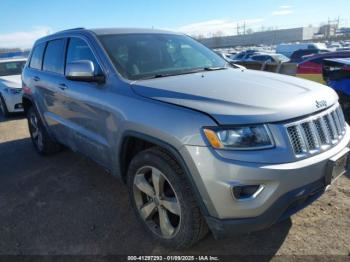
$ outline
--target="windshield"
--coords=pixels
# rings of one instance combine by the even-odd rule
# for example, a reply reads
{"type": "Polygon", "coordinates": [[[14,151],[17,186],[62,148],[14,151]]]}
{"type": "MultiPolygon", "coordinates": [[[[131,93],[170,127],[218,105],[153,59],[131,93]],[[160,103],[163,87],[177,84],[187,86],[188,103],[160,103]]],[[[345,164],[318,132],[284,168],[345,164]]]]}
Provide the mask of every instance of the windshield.
{"type": "Polygon", "coordinates": [[[215,53],[189,37],[183,35],[163,34],[118,34],[114,35],[104,35],[98,36],[115,66],[121,75],[131,80],[136,80],[155,77],[189,73],[212,68],[221,68],[226,66],[226,61],[215,53]]]}
{"type": "Polygon", "coordinates": [[[284,55],[282,54],[278,54],[276,55],[278,59],[282,62],[286,62],[290,61],[290,59],[284,55]]]}
{"type": "Polygon", "coordinates": [[[14,62],[5,62],[1,63],[0,61],[0,76],[18,75],[20,75],[22,72],[23,66],[24,68],[25,61],[16,61],[14,62]]]}

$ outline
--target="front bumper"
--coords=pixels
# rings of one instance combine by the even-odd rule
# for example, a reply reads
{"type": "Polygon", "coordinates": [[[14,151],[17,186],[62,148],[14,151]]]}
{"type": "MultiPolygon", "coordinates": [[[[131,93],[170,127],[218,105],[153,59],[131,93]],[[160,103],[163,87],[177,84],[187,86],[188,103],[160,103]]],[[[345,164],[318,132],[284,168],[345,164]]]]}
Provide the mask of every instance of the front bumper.
{"type": "Polygon", "coordinates": [[[15,94],[11,94],[8,93],[4,94],[3,95],[4,99],[7,107],[7,109],[10,113],[19,112],[23,112],[22,99],[22,93],[15,94]]]}
{"type": "MultiPolygon", "coordinates": [[[[288,217],[317,198],[325,189],[324,177],[326,176],[329,159],[343,151],[349,145],[350,139],[349,127],[340,143],[326,152],[295,162],[279,164],[262,164],[231,160],[222,158],[210,148],[195,146],[183,146],[181,152],[207,210],[206,217],[210,227],[217,236],[222,235],[259,230],[271,225],[284,217],[288,217]],[[256,196],[252,198],[241,200],[234,199],[232,195],[232,186],[237,185],[263,185],[263,190],[256,196]]],[[[264,153],[260,150],[257,154],[264,153]]]]}
{"type": "Polygon", "coordinates": [[[326,188],[325,179],[321,179],[312,183],[289,192],[280,197],[275,203],[261,215],[251,218],[225,219],[219,219],[209,216],[205,218],[216,239],[223,238],[238,234],[261,230],[287,218],[310,204],[323,194],[326,188]]]}

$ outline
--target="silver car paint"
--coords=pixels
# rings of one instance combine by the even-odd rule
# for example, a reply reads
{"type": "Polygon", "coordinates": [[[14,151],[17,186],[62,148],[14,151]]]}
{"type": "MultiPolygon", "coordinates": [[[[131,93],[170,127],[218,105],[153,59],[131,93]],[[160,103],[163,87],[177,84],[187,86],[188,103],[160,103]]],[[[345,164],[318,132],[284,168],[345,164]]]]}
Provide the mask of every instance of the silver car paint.
{"type": "Polygon", "coordinates": [[[101,85],[90,83],[73,82],[60,76],[26,68],[23,74],[23,84],[32,89],[31,95],[50,132],[61,142],[68,145],[74,150],[82,152],[111,170],[113,174],[119,175],[119,150],[125,133],[132,131],[163,141],[177,150],[185,161],[201,197],[207,208],[210,215],[221,218],[252,216],[260,214],[282,193],[299,185],[304,185],[323,175],[326,161],[331,156],[341,151],[349,142],[349,132],[337,146],[319,155],[300,161],[294,160],[288,140],[281,135],[275,122],[310,114],[319,111],[315,106],[315,100],[326,100],[329,106],[336,103],[338,97],[331,89],[309,81],[289,77],[238,69],[232,69],[134,82],[125,80],[116,72],[107,55],[92,33],[82,29],[81,33],[73,32],[61,33],[44,38],[39,41],[71,36],[80,37],[87,41],[100,64],[106,77],[106,83],[101,85]],[[270,123],[270,129],[274,136],[276,148],[268,150],[243,152],[233,151],[216,151],[209,147],[201,131],[203,126],[214,126],[220,124],[234,125],[241,124],[270,123]],[[236,202],[228,194],[229,185],[234,181],[244,183],[260,180],[268,185],[256,201],[241,203],[236,202]],[[33,76],[38,76],[40,81],[33,83],[33,76]],[[60,84],[65,84],[66,88],[60,88],[60,84]]]}
{"type": "MultiPolygon", "coordinates": [[[[186,146],[182,148],[181,153],[185,158],[186,164],[194,168],[191,171],[195,180],[199,180],[205,186],[200,188],[202,196],[207,196],[206,201],[207,206],[210,206],[211,215],[222,219],[235,218],[245,218],[258,216],[262,214],[281,196],[286,193],[318,180],[326,175],[328,160],[333,156],[347,149],[350,141],[349,127],[347,127],[347,134],[339,144],[325,153],[302,160],[290,163],[272,164],[266,164],[229,160],[214,156],[210,149],[206,147],[186,146]],[[237,184],[250,185],[263,185],[263,189],[259,195],[255,198],[244,201],[234,200],[232,196],[232,186],[237,184]]],[[[300,197],[304,193],[300,190],[300,197]]]]}
{"type": "Polygon", "coordinates": [[[135,92],[143,96],[191,108],[205,112],[211,115],[221,124],[231,125],[234,124],[244,124],[265,123],[281,121],[316,112],[316,100],[325,100],[328,106],[332,105],[336,102],[338,98],[335,92],[331,89],[325,86],[309,81],[293,77],[272,73],[261,72],[252,70],[243,70],[230,68],[225,70],[207,72],[183,75],[159,79],[136,81],[132,86],[135,92]]]}

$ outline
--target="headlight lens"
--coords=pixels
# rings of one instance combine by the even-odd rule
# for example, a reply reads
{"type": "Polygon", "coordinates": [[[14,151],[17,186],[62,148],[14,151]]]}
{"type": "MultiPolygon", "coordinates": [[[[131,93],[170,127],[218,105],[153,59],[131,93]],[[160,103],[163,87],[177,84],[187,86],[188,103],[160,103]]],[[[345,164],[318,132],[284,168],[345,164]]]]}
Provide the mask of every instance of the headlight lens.
{"type": "Polygon", "coordinates": [[[270,148],[274,146],[273,140],[266,126],[264,125],[259,125],[257,126],[246,126],[242,127],[222,128],[204,128],[204,132],[209,142],[214,148],[221,149],[234,149],[238,150],[261,149],[270,148]]]}

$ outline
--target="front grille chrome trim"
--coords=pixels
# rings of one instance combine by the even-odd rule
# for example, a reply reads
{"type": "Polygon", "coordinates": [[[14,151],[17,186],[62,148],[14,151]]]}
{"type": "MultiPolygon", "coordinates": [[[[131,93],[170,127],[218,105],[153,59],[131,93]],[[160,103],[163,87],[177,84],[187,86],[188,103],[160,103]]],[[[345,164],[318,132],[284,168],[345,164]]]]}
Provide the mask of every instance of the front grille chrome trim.
{"type": "Polygon", "coordinates": [[[294,122],[288,123],[284,125],[286,131],[293,151],[296,158],[305,158],[325,151],[339,143],[344,136],[346,131],[346,122],[341,108],[338,103],[337,104],[322,112],[294,122]]]}

